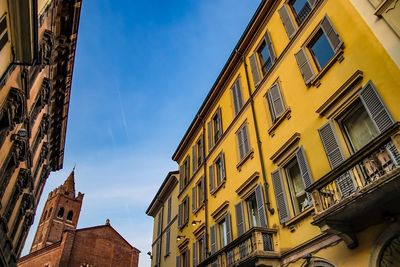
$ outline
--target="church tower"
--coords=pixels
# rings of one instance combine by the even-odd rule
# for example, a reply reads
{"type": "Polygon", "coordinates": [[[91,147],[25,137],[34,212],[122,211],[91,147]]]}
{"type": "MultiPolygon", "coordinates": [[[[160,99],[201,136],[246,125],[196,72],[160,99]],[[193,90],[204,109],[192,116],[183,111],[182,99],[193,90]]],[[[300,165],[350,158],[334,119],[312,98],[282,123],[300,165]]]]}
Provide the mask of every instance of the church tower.
{"type": "Polygon", "coordinates": [[[63,231],[67,229],[76,229],[81,209],[84,194],[80,193],[80,191],[76,196],[75,192],[74,169],[63,184],[51,192],[49,194],[43,210],[30,252],[31,253],[61,240],[63,231]]]}

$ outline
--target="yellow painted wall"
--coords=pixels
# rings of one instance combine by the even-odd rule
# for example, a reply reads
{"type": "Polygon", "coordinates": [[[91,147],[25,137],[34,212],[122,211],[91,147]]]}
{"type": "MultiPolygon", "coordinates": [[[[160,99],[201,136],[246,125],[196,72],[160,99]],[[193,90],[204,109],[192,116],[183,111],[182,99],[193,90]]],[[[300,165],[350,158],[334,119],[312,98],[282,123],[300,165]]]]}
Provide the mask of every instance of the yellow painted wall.
{"type": "MultiPolygon", "coordinates": [[[[276,209],[276,202],[270,173],[278,168],[269,158],[296,132],[300,133],[299,145],[303,146],[314,181],[326,174],[330,169],[318,131],[328,120],[316,113],[317,109],[343,85],[350,76],[358,70],[363,71],[362,85],[372,80],[378,92],[396,121],[400,120],[399,100],[400,96],[400,71],[379,41],[351,3],[345,0],[329,0],[322,3],[292,42],[290,43],[277,10],[260,30],[245,55],[249,69],[251,89],[254,94],[255,110],[261,138],[262,156],[266,163],[267,181],[270,186],[268,191],[272,205],[276,209]],[[343,61],[334,63],[320,79],[320,85],[307,87],[304,82],[294,56],[321,21],[327,14],[344,44],[343,61]],[[254,88],[248,59],[262,39],[267,28],[270,34],[276,54],[280,58],[267,78],[260,84],[260,88],[254,88]],[[287,106],[291,109],[290,118],[283,120],[271,136],[267,130],[272,126],[269,112],[265,97],[267,91],[276,80],[279,80],[282,93],[287,106]]],[[[210,165],[222,150],[225,155],[226,183],[215,195],[210,195],[208,189],[208,218],[204,218],[205,214],[202,210],[196,216],[191,213],[191,189],[203,174],[202,170],[197,173],[179,197],[179,204],[187,194],[190,201],[189,213],[189,225],[180,230],[178,234],[186,236],[189,240],[189,250],[195,238],[193,232],[196,228],[190,224],[191,220],[207,220],[208,227],[215,223],[210,215],[225,201],[229,202],[228,209],[231,215],[233,239],[237,237],[234,205],[241,200],[235,191],[248,178],[255,172],[262,173],[253,118],[250,106],[247,102],[249,98],[244,64],[240,64],[232,74],[229,82],[225,85],[223,91],[207,113],[205,124],[211,119],[219,106],[222,110],[222,125],[224,134],[221,140],[208,155],[207,132],[205,130],[206,163],[207,173],[210,165]],[[254,152],[253,157],[245,162],[240,171],[236,167],[239,161],[235,131],[246,121],[248,125],[250,145],[254,152]],[[244,110],[235,121],[232,98],[230,88],[239,75],[241,79],[241,87],[245,105],[244,110]]],[[[319,228],[311,224],[312,218],[311,213],[298,220],[290,231],[286,225],[280,224],[277,212],[273,215],[266,211],[269,227],[278,229],[278,240],[274,240],[280,252],[285,252],[310,240],[322,232],[319,228]]],[[[361,245],[356,250],[349,250],[343,242],[321,251],[315,255],[327,258],[339,266],[366,266],[371,248],[382,226],[378,226],[359,235],[361,245]],[[352,255],[352,259],[348,260],[340,255],[352,255]]],[[[194,137],[185,148],[177,163],[181,166],[187,155],[191,155],[191,148],[203,130],[200,126],[195,132],[194,137]]],[[[346,157],[349,155],[343,136],[338,136],[346,157]]],[[[287,185],[285,181],[286,197],[290,197],[287,185]]],[[[263,184],[261,175],[256,183],[263,184]]],[[[278,8],[286,1],[281,0],[278,8]]],[[[207,186],[209,189],[208,172],[207,174],[207,186]]]]}

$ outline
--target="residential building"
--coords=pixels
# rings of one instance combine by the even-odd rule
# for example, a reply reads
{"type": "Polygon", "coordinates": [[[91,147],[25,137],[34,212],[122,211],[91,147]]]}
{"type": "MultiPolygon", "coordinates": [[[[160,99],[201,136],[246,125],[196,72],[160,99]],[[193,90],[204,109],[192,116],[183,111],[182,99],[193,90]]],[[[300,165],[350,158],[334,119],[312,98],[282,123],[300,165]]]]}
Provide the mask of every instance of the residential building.
{"type": "Polygon", "coordinates": [[[80,266],[91,267],[96,266],[137,267],[138,265],[139,255],[140,251],[131,245],[110,225],[110,221],[107,219],[105,224],[92,227],[77,229],[78,222],[81,210],[84,194],[75,191],[75,175],[73,170],[63,184],[49,193],[48,198],[44,206],[30,252],[29,254],[19,258],[17,266],[21,267],[42,266],[80,266]]]}
{"type": "Polygon", "coordinates": [[[0,0],[0,7],[0,266],[14,266],[20,254],[30,227],[33,222],[35,211],[47,178],[51,171],[62,169],[73,68],[81,6],[81,0],[38,0],[12,1],[0,0]]]}
{"type": "Polygon", "coordinates": [[[398,216],[400,157],[400,90],[400,71],[391,55],[350,0],[268,0],[262,1],[171,158],[179,164],[178,228],[176,248],[177,267],[203,266],[391,266],[400,261],[396,253],[400,238],[400,226],[397,221],[398,216]]]}
{"type": "Polygon", "coordinates": [[[178,207],[177,201],[178,189],[178,171],[173,171],[168,173],[161,186],[146,211],[146,215],[154,217],[153,230],[152,251],[149,253],[151,258],[151,266],[162,267],[176,266],[176,257],[177,253],[176,248],[176,240],[181,239],[180,235],[178,238],[177,221],[178,207]]]}
{"type": "Polygon", "coordinates": [[[351,1],[367,24],[373,32],[395,62],[399,68],[400,66],[400,52],[398,48],[400,45],[400,5],[398,1],[394,0],[351,0],[351,1]]]}

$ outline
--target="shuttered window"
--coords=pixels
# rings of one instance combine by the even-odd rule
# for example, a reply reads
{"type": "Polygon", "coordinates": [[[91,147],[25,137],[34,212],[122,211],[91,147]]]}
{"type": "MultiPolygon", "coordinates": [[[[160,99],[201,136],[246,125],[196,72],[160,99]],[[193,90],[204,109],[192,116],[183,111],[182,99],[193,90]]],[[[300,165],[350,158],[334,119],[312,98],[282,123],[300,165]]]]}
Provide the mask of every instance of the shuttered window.
{"type": "Polygon", "coordinates": [[[240,78],[241,77],[237,78],[231,89],[233,101],[234,107],[235,116],[236,115],[239,113],[243,106],[243,101],[241,89],[240,82],[240,78]]]}
{"type": "MultiPolygon", "coordinates": [[[[329,122],[319,129],[319,133],[330,165],[333,170],[335,168],[345,160],[339,145],[339,143],[335,134],[333,126],[331,122],[329,122]]],[[[355,186],[351,176],[347,171],[346,173],[340,176],[336,181],[340,192],[343,197],[347,196],[351,194],[355,190],[355,186]]]]}
{"type": "Polygon", "coordinates": [[[210,151],[222,136],[223,131],[222,128],[222,115],[221,108],[218,108],[216,112],[212,118],[207,124],[208,138],[208,145],[209,151],[210,151]]]}
{"type": "Polygon", "coordinates": [[[183,228],[188,222],[189,218],[189,198],[190,197],[186,196],[178,207],[178,226],[179,228],[183,228]]]}
{"type": "Polygon", "coordinates": [[[303,78],[305,82],[307,85],[311,83],[311,82],[315,76],[315,74],[312,66],[305,49],[303,48],[301,48],[295,55],[296,60],[303,78]]]}
{"type": "Polygon", "coordinates": [[[162,213],[163,210],[161,209],[159,212],[157,220],[158,220],[157,232],[157,236],[159,236],[161,234],[162,228],[162,222],[163,218],[162,213]]]}
{"type": "Polygon", "coordinates": [[[289,13],[289,9],[287,5],[285,4],[283,4],[283,5],[278,11],[286,32],[290,40],[290,38],[292,38],[297,30],[297,25],[293,20],[291,14],[289,13]]]}
{"type": "Polygon", "coordinates": [[[267,227],[267,223],[265,211],[264,200],[263,192],[261,184],[256,187],[255,193],[257,205],[258,214],[260,222],[260,226],[263,227],[267,227]]]}
{"type": "Polygon", "coordinates": [[[216,184],[216,186],[218,186],[224,182],[226,177],[225,174],[225,164],[224,153],[220,153],[216,160],[215,161],[214,166],[215,164],[216,184]]]}
{"type": "Polygon", "coordinates": [[[196,186],[192,188],[192,212],[195,213],[197,209],[197,186],[196,186]]]}
{"type": "Polygon", "coordinates": [[[285,190],[281,174],[279,169],[277,169],[271,174],[273,183],[275,196],[277,205],[277,208],[279,215],[280,222],[283,223],[289,220],[290,219],[290,215],[288,206],[287,201],[285,190]]]}
{"type": "Polygon", "coordinates": [[[276,122],[285,111],[285,107],[283,99],[280,88],[278,83],[276,83],[268,90],[267,94],[267,98],[272,121],[273,123],[276,122]]]}
{"type": "Polygon", "coordinates": [[[250,145],[249,141],[247,124],[246,122],[243,126],[241,126],[236,134],[237,136],[238,148],[240,160],[243,160],[250,152],[250,145]]]}
{"type": "Polygon", "coordinates": [[[170,247],[171,239],[170,228],[168,228],[166,232],[166,249],[165,254],[167,257],[170,253],[170,247]]]}
{"type": "Polygon", "coordinates": [[[170,223],[172,218],[171,219],[172,215],[172,199],[171,195],[168,199],[167,206],[168,204],[167,211],[167,221],[168,225],[170,223]]]}
{"type": "Polygon", "coordinates": [[[197,266],[198,262],[198,254],[197,241],[195,241],[194,243],[193,241],[192,254],[193,260],[192,265],[193,267],[197,266]]]}
{"type": "Polygon", "coordinates": [[[189,181],[190,177],[190,158],[191,157],[187,156],[183,163],[180,167],[180,191],[181,191],[185,188],[189,181]]]}
{"type": "Polygon", "coordinates": [[[7,23],[6,15],[5,15],[1,18],[0,23],[0,51],[2,50],[7,43],[8,42],[8,38],[7,23]]]}
{"type": "Polygon", "coordinates": [[[267,74],[272,67],[276,60],[276,56],[271,37],[267,30],[263,39],[256,50],[253,55],[250,56],[250,66],[252,73],[254,86],[257,86],[261,80],[263,76],[267,74]]]}
{"type": "Polygon", "coordinates": [[[216,225],[212,225],[210,228],[210,246],[211,254],[214,254],[217,250],[217,245],[216,241],[217,243],[216,237],[217,233],[216,229],[216,225]]]}
{"type": "Polygon", "coordinates": [[[245,231],[244,218],[243,209],[243,205],[241,201],[240,203],[236,204],[235,207],[236,218],[237,232],[238,237],[242,235],[245,231]]]}

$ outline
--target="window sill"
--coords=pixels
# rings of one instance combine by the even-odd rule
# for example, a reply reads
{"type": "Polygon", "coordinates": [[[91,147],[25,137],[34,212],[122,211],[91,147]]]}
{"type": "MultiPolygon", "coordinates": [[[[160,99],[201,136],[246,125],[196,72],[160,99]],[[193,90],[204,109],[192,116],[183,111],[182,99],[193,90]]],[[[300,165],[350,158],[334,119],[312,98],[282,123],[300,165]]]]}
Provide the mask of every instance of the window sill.
{"type": "Polygon", "coordinates": [[[193,211],[193,214],[196,215],[205,205],[204,201],[200,206],[196,208],[197,209],[193,211]]]}
{"type": "Polygon", "coordinates": [[[344,53],[343,49],[344,44],[342,42],[341,46],[332,58],[326,65],[326,66],[319,71],[319,72],[313,79],[310,83],[309,85],[312,86],[314,86],[318,88],[321,84],[321,79],[330,68],[338,61],[339,63],[343,61],[344,59],[343,53],[344,53]]]}
{"type": "Polygon", "coordinates": [[[252,149],[247,153],[246,157],[245,155],[236,166],[236,167],[240,173],[241,169],[241,168],[244,164],[249,158],[253,159],[254,157],[254,150],[252,149]]]}
{"type": "Polygon", "coordinates": [[[286,119],[289,120],[291,117],[291,111],[290,107],[287,107],[283,114],[280,116],[268,130],[268,134],[272,137],[275,135],[275,131],[278,126],[286,119]]]}
{"type": "Polygon", "coordinates": [[[314,207],[312,206],[309,207],[300,213],[298,214],[294,217],[284,223],[286,225],[284,226],[290,227],[302,220],[306,218],[314,211],[314,207]]]}
{"type": "Polygon", "coordinates": [[[217,187],[212,191],[209,193],[212,195],[215,197],[216,197],[216,193],[223,187],[225,187],[226,178],[225,180],[224,178],[223,182],[220,183],[222,184],[217,185],[217,187]]]}

